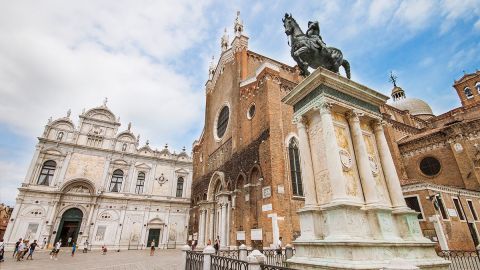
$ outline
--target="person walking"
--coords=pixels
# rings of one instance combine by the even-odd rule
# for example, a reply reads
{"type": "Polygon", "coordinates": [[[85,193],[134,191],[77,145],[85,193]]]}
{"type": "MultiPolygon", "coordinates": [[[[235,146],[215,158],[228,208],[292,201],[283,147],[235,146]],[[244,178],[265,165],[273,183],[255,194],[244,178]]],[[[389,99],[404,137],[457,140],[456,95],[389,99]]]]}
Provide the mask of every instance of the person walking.
{"type": "Polygon", "coordinates": [[[28,248],[26,245],[27,241],[22,241],[18,246],[16,256],[17,261],[19,261],[24,258],[23,257],[25,249],[29,249],[28,248]]]}
{"type": "Polygon", "coordinates": [[[89,243],[87,239],[84,243],[83,249],[83,253],[87,253],[88,251],[88,247],[89,243]]]}
{"type": "Polygon", "coordinates": [[[47,244],[47,240],[45,237],[42,242],[42,246],[41,249],[42,249],[46,248],[47,244]]]}
{"type": "Polygon", "coordinates": [[[217,238],[216,237],[214,245],[215,252],[217,255],[220,247],[220,240],[218,235],[217,238]]]}
{"type": "Polygon", "coordinates": [[[5,245],[4,240],[2,237],[0,240],[0,262],[3,262],[4,260],[4,249],[5,245]]]}
{"type": "Polygon", "coordinates": [[[60,239],[55,245],[54,250],[51,252],[53,253],[51,257],[51,259],[54,258],[56,260],[58,260],[58,255],[62,244],[60,239]]]}
{"type": "Polygon", "coordinates": [[[104,244],[102,247],[102,255],[106,255],[107,251],[107,248],[104,244]]]}
{"type": "Polygon", "coordinates": [[[77,246],[75,241],[73,241],[72,244],[72,249],[71,256],[74,257],[77,246]]]}
{"type": "Polygon", "coordinates": [[[21,242],[22,244],[22,238],[20,238],[15,244],[14,252],[13,253],[12,258],[16,258],[15,257],[18,252],[18,248],[20,244],[21,242]]]}
{"type": "Polygon", "coordinates": [[[155,240],[152,240],[150,250],[150,256],[153,256],[155,251],[155,240]]]}
{"type": "Polygon", "coordinates": [[[30,244],[29,253],[26,259],[27,261],[30,257],[31,260],[33,260],[33,254],[35,250],[36,247],[38,246],[37,241],[38,240],[34,240],[34,242],[30,244]]]}

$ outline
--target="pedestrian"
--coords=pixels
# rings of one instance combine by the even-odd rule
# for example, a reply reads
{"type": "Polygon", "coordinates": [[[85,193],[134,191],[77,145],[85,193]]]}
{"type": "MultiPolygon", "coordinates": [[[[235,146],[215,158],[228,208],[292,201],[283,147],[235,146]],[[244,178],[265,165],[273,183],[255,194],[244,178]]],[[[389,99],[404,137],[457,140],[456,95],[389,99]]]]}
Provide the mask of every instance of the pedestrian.
{"type": "Polygon", "coordinates": [[[13,253],[12,257],[15,258],[16,253],[17,255],[19,245],[20,245],[21,242],[22,244],[22,238],[20,238],[15,244],[14,252],[13,253]]]}
{"type": "Polygon", "coordinates": [[[197,245],[197,240],[193,240],[192,245],[192,251],[194,251],[197,245]]]}
{"type": "Polygon", "coordinates": [[[42,242],[42,245],[41,249],[47,248],[46,247],[47,243],[47,239],[45,237],[42,242]]]}
{"type": "Polygon", "coordinates": [[[207,245],[210,246],[211,246],[211,243],[212,245],[211,239],[208,239],[207,245]]]}
{"type": "Polygon", "coordinates": [[[53,253],[51,257],[51,259],[54,258],[56,260],[58,260],[58,255],[62,244],[60,239],[55,245],[55,246],[52,252],[53,253]]]}
{"type": "Polygon", "coordinates": [[[83,252],[83,253],[87,253],[88,251],[88,247],[89,243],[87,239],[84,243],[83,252]]]}
{"type": "Polygon", "coordinates": [[[19,260],[23,259],[24,252],[26,248],[28,249],[26,245],[26,241],[22,241],[18,246],[16,256],[17,261],[21,261],[19,260]]]}
{"type": "Polygon", "coordinates": [[[217,255],[220,247],[220,240],[218,235],[217,238],[216,237],[214,246],[215,250],[215,252],[217,255]]]}
{"type": "Polygon", "coordinates": [[[275,253],[279,254],[282,254],[282,237],[279,237],[279,239],[277,245],[277,252],[275,253]]]}
{"type": "Polygon", "coordinates": [[[2,237],[0,240],[0,262],[3,262],[4,260],[4,249],[5,245],[4,240],[2,237]]]}
{"type": "Polygon", "coordinates": [[[150,256],[153,256],[155,251],[155,240],[152,240],[150,250],[150,256]]]}
{"type": "Polygon", "coordinates": [[[30,244],[29,253],[26,259],[27,261],[30,257],[31,260],[33,260],[33,254],[35,250],[36,247],[38,246],[37,241],[38,240],[34,240],[34,242],[30,244]]]}
{"type": "Polygon", "coordinates": [[[74,257],[75,253],[77,247],[75,241],[73,241],[72,244],[72,249],[71,256],[74,257]]]}
{"type": "Polygon", "coordinates": [[[71,246],[70,245],[72,241],[72,237],[68,237],[67,242],[67,246],[71,246]]]}
{"type": "Polygon", "coordinates": [[[102,247],[102,255],[106,255],[107,251],[107,248],[104,244],[102,247]]]}

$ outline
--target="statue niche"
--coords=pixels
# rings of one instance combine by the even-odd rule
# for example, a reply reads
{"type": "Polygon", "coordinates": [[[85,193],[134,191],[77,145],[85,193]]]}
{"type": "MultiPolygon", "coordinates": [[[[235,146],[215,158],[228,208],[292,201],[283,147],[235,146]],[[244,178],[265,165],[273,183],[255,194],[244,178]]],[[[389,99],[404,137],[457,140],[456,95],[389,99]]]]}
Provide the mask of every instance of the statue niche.
{"type": "Polygon", "coordinates": [[[285,16],[282,20],[284,25],[286,35],[290,38],[289,43],[291,47],[291,55],[301,70],[300,75],[305,76],[309,75],[308,67],[317,68],[322,67],[338,74],[340,66],[344,68],[348,79],[351,79],[350,69],[350,65],[348,61],[344,59],[341,50],[333,47],[327,47],[320,35],[320,28],[318,22],[308,22],[308,29],[306,34],[302,31],[298,24],[291,14],[285,14],[285,16]]]}

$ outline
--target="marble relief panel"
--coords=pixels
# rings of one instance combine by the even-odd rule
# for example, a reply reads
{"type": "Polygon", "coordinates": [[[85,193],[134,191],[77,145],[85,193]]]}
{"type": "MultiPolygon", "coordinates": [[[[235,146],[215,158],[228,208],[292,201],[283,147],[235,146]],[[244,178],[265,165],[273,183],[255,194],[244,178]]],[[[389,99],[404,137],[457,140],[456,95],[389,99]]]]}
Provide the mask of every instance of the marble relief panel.
{"type": "Polygon", "coordinates": [[[355,161],[355,157],[349,132],[346,124],[339,123],[335,123],[335,131],[337,142],[340,152],[339,154],[342,161],[343,169],[343,174],[347,181],[347,195],[354,197],[360,201],[363,200],[363,196],[361,190],[360,180],[358,174],[355,161]],[[351,160],[348,162],[344,161],[347,159],[351,160]]]}
{"type": "Polygon", "coordinates": [[[102,186],[103,179],[102,179],[105,162],[105,158],[103,157],[91,155],[86,155],[78,153],[73,153],[69,162],[65,177],[65,179],[69,179],[78,177],[85,178],[90,180],[95,181],[96,186],[102,186]]]}
{"type": "Polygon", "coordinates": [[[363,134],[369,157],[371,169],[376,183],[376,189],[380,200],[384,203],[390,205],[390,199],[388,193],[388,191],[382,170],[378,154],[376,147],[376,143],[373,134],[364,132],[363,134]]]}

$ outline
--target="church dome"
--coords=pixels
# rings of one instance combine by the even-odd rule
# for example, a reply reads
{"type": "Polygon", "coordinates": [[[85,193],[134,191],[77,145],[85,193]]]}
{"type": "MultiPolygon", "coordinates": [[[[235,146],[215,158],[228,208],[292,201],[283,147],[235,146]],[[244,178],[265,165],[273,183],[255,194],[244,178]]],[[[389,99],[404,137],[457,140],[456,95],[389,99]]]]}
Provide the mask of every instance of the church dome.
{"type": "Polygon", "coordinates": [[[391,80],[394,84],[391,95],[393,101],[388,103],[393,107],[400,110],[405,111],[409,111],[410,114],[418,117],[425,120],[434,116],[433,112],[430,106],[424,101],[420,99],[414,98],[410,98],[406,97],[405,92],[402,88],[396,85],[396,77],[392,76],[391,80]]]}
{"type": "Polygon", "coordinates": [[[418,116],[434,116],[434,115],[430,106],[424,101],[420,99],[414,98],[409,98],[405,97],[405,98],[394,100],[390,105],[400,110],[408,110],[411,115],[418,116]]]}

